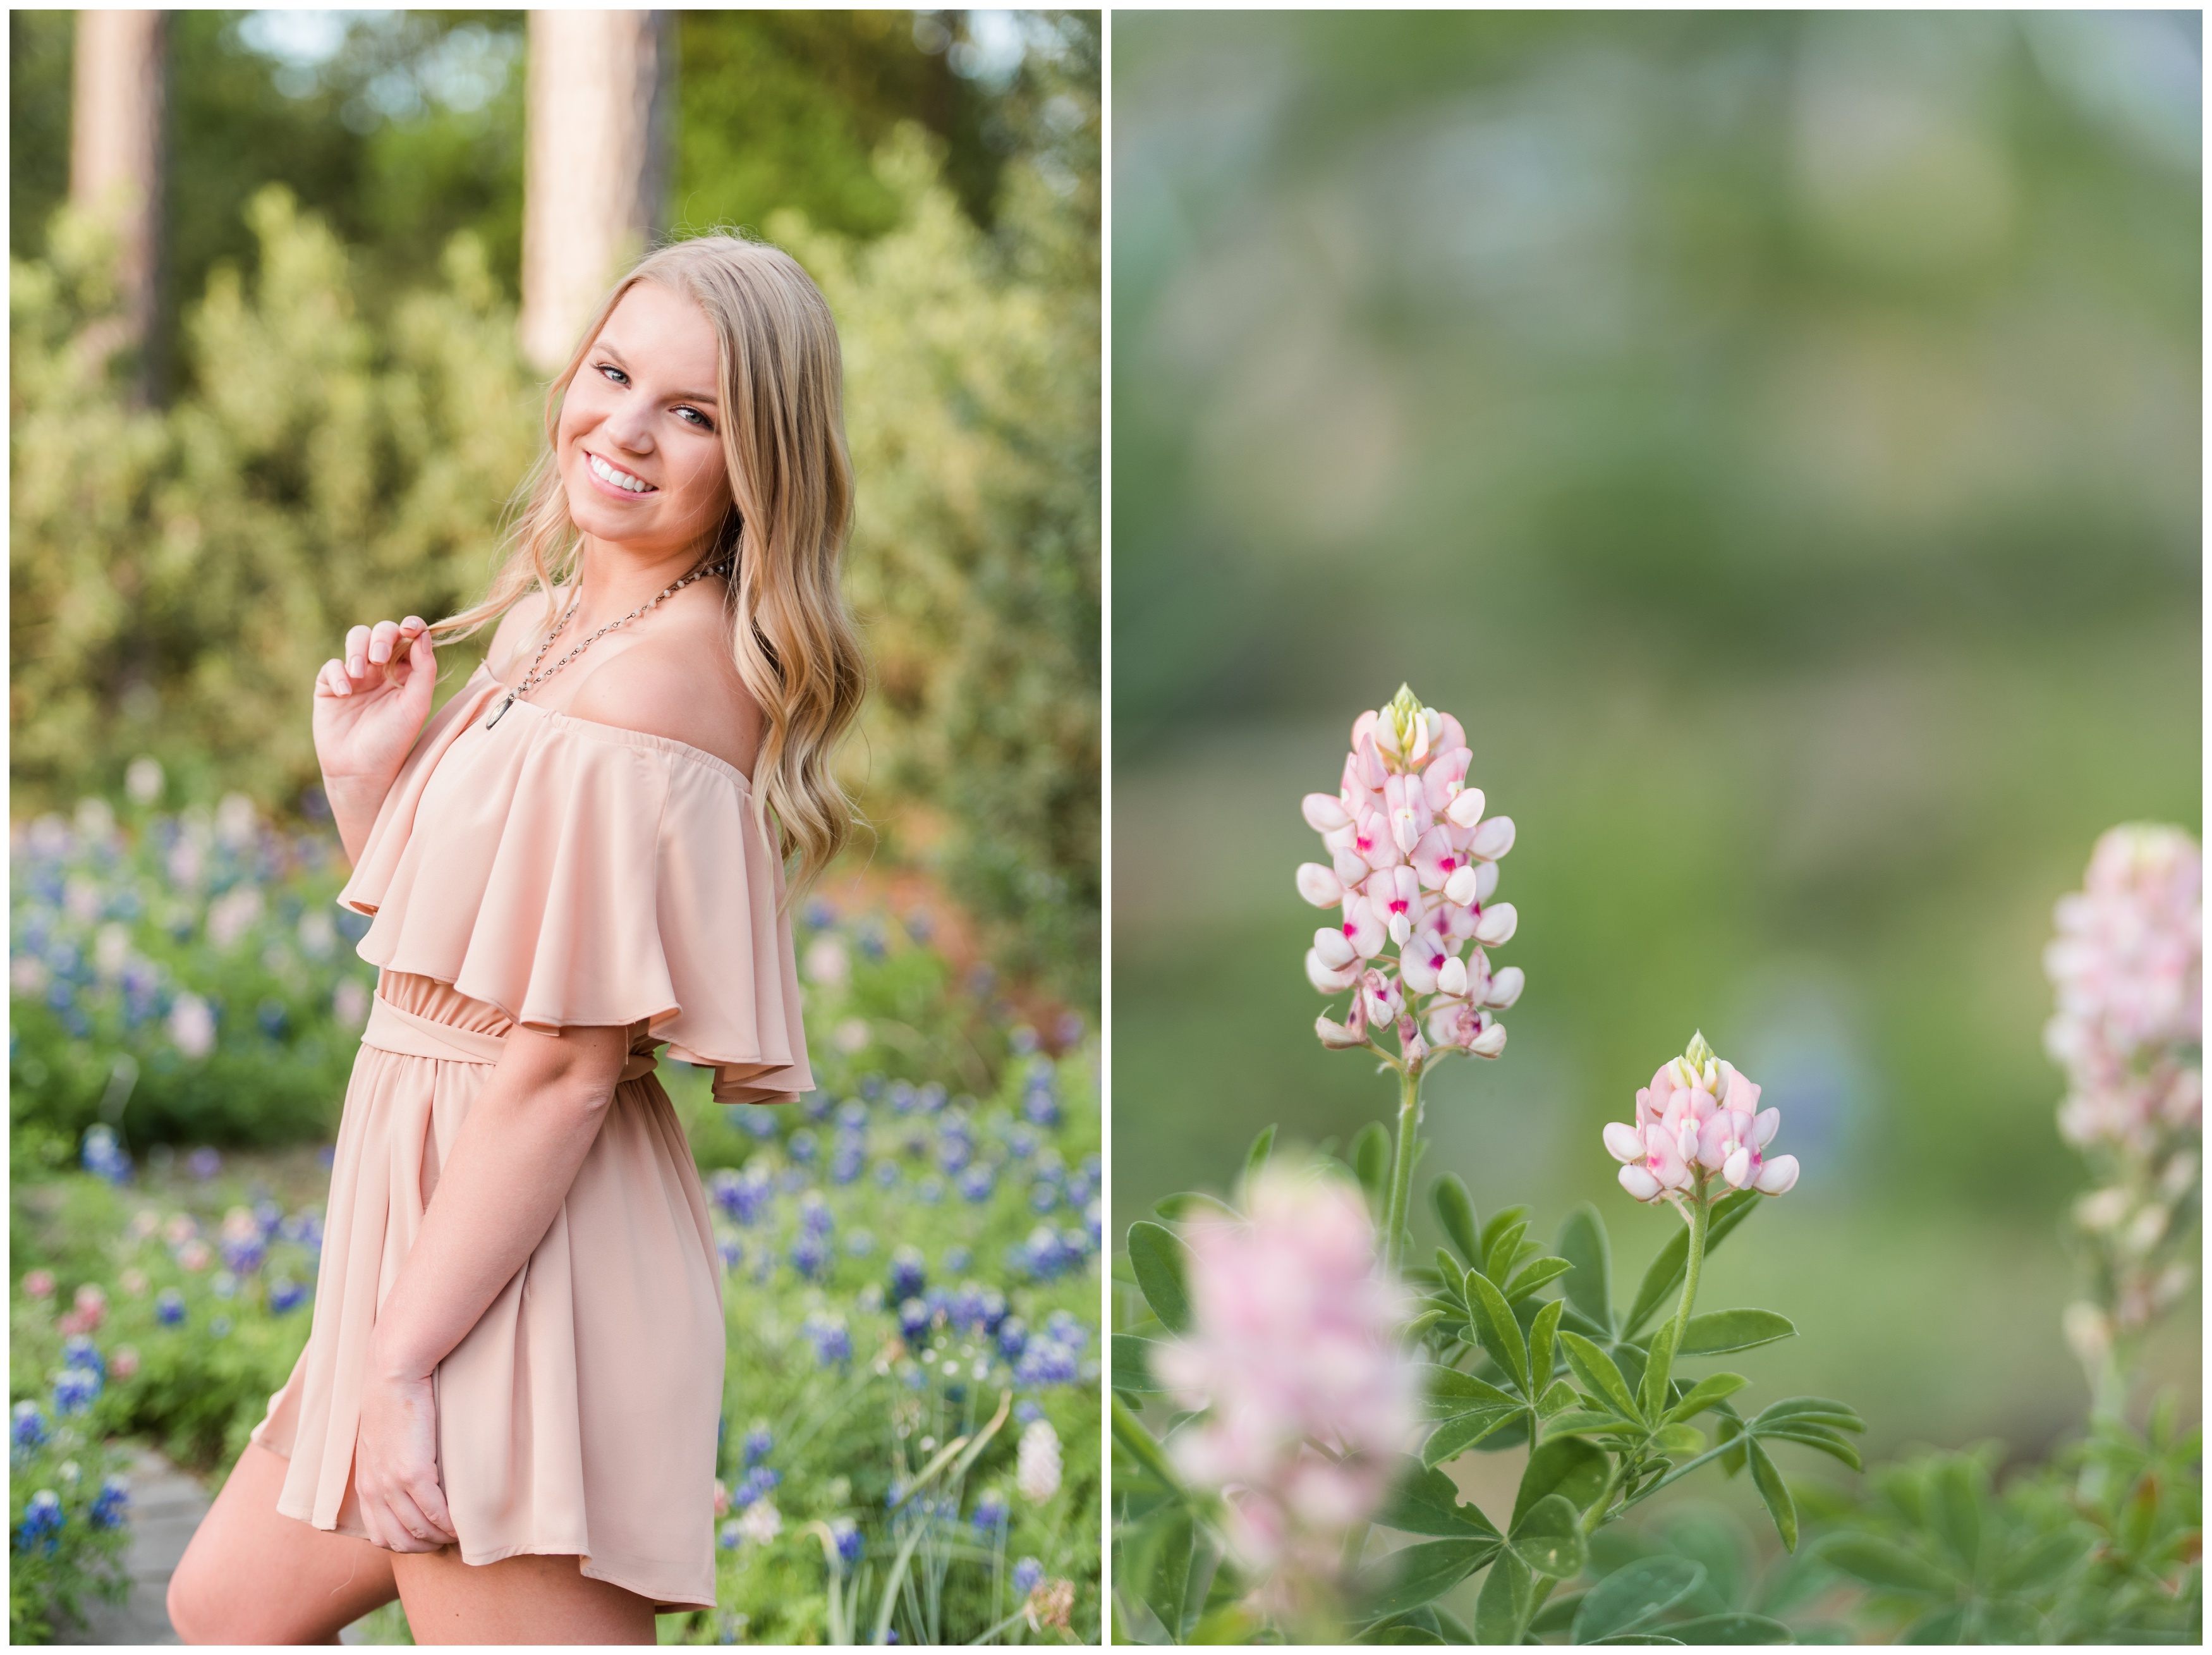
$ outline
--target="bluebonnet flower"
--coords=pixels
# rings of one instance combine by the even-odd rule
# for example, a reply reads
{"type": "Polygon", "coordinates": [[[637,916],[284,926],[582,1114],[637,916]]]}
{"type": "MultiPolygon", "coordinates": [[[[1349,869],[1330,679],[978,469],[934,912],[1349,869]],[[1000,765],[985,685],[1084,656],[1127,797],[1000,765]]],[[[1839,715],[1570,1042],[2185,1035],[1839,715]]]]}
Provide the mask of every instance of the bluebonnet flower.
{"type": "Polygon", "coordinates": [[[888,1190],[898,1183],[900,1174],[896,1164],[891,1159],[884,1159],[878,1160],[873,1171],[874,1181],[879,1188],[888,1190]]]}
{"type": "Polygon", "coordinates": [[[1039,1560],[1032,1556],[1025,1556],[1018,1561],[1012,1572],[1012,1581],[1016,1592],[1026,1597],[1044,1579],[1044,1569],[1039,1560]]]}
{"type": "Polygon", "coordinates": [[[940,1137],[936,1147],[936,1161],[940,1170],[947,1174],[956,1174],[969,1165],[974,1155],[974,1146],[965,1133],[954,1131],[949,1128],[940,1137]]]}
{"type": "Polygon", "coordinates": [[[96,1124],[85,1130],[80,1159],[85,1169],[105,1181],[118,1185],[128,1181],[131,1173],[131,1158],[120,1148],[115,1132],[105,1124],[96,1124]]]}
{"type": "Polygon", "coordinates": [[[895,1112],[902,1116],[909,1113],[915,1107],[918,1098],[915,1088],[908,1080],[898,1080],[890,1083],[887,1090],[887,1096],[895,1112]]]}
{"type": "Polygon", "coordinates": [[[158,1294],[155,1302],[155,1309],[157,1320],[163,1326],[176,1327],[185,1320],[186,1310],[182,1294],[176,1288],[167,1288],[158,1294]]]}
{"type": "Polygon", "coordinates": [[[916,909],[906,916],[902,922],[910,937],[917,943],[927,944],[933,935],[936,928],[934,919],[927,910],[916,909]]]}
{"type": "Polygon", "coordinates": [[[738,1522],[734,1518],[724,1521],[718,1531],[718,1543],[724,1549],[734,1549],[738,1546],[741,1537],[738,1522]]]}
{"type": "Polygon", "coordinates": [[[902,1336],[910,1342],[918,1341],[927,1329],[931,1319],[930,1309],[919,1297],[908,1297],[900,1303],[897,1312],[902,1336]]]}
{"type": "Polygon", "coordinates": [[[799,1213],[800,1228],[807,1235],[825,1236],[835,1229],[835,1219],[819,1192],[809,1191],[802,1198],[799,1213]]]}
{"type": "Polygon", "coordinates": [[[980,1203],[989,1199],[995,1188],[995,1171],[988,1163],[979,1163],[969,1168],[959,1177],[958,1184],[962,1195],[971,1203],[980,1203]]]}
{"type": "Polygon", "coordinates": [[[1018,1316],[1010,1316],[1001,1322],[996,1331],[996,1342],[1000,1354],[1010,1362],[1018,1361],[1024,1351],[1028,1337],[1028,1329],[1025,1321],[1018,1316]]]}
{"type": "Polygon", "coordinates": [[[64,1415],[81,1414],[88,1410],[102,1389],[102,1378],[99,1372],[86,1367],[70,1367],[64,1370],[54,1386],[53,1401],[57,1413],[64,1415]]]}
{"type": "Polygon", "coordinates": [[[1042,1336],[1030,1339],[1014,1368],[1015,1383],[1027,1388],[1073,1383],[1078,1376],[1078,1352],[1054,1337],[1042,1336]]]}
{"type": "Polygon", "coordinates": [[[979,1533],[988,1536],[1006,1520],[1008,1508],[1004,1493],[994,1488],[987,1490],[979,1496],[970,1520],[973,1526],[979,1533]]]}
{"type": "Polygon", "coordinates": [[[926,1112],[935,1114],[945,1109],[948,1100],[945,1087],[933,1080],[921,1087],[917,1095],[917,1102],[926,1112]]]}
{"type": "Polygon", "coordinates": [[[830,1250],[826,1242],[819,1236],[808,1232],[801,1234],[793,1244],[788,1253],[789,1262],[803,1278],[812,1280],[825,1273],[830,1263],[830,1250]]]}
{"type": "Polygon", "coordinates": [[[926,1280],[925,1260],[920,1250],[909,1244],[902,1244],[894,1250],[890,1256],[889,1278],[893,1296],[899,1299],[910,1298],[922,1291],[926,1280]]]}
{"type": "Polygon", "coordinates": [[[58,1535],[66,1520],[58,1495],[50,1489],[41,1489],[33,1494],[27,1506],[25,1516],[16,1532],[17,1548],[27,1551],[39,1549],[43,1542],[43,1549],[50,1553],[57,1548],[58,1535]]]}
{"type": "Polygon", "coordinates": [[[269,1308],[273,1314],[283,1315],[296,1308],[307,1299],[308,1293],[306,1287],[286,1277],[277,1277],[269,1286],[269,1308]]]}
{"type": "Polygon", "coordinates": [[[946,1250],[942,1261],[944,1269],[949,1274],[957,1275],[965,1271],[970,1267],[972,1257],[969,1248],[957,1244],[946,1250]]]}
{"type": "Polygon", "coordinates": [[[1027,1241],[1020,1250],[1020,1267],[1029,1275],[1041,1280],[1052,1280],[1070,1264],[1059,1234],[1049,1226],[1039,1226],[1032,1231],[1027,1241]]]}
{"type": "Polygon", "coordinates": [[[48,1438],[48,1429],[45,1415],[34,1401],[24,1400],[15,1404],[11,1416],[11,1453],[27,1454],[46,1443],[48,1438]]]}
{"type": "Polygon", "coordinates": [[[1103,1244],[1103,1213],[1100,1201],[1093,1199],[1085,1208],[1085,1231],[1091,1251],[1096,1252],[1103,1244]]]}
{"type": "Polygon", "coordinates": [[[979,1305],[981,1329],[987,1332],[994,1330],[1006,1319],[1009,1305],[1004,1293],[996,1288],[987,1287],[981,1290],[979,1305]]]}
{"type": "Polygon", "coordinates": [[[833,1520],[830,1526],[837,1555],[848,1568],[859,1561],[865,1549],[865,1541],[856,1524],[848,1518],[833,1520]]]}
{"type": "Polygon", "coordinates": [[[866,1154],[864,1144],[858,1139],[846,1138],[841,1140],[831,1160],[830,1172],[832,1182],[841,1186],[849,1184],[860,1176],[865,1163],[866,1154]]]}
{"type": "Polygon", "coordinates": [[[265,1244],[257,1236],[224,1236],[220,1242],[220,1250],[228,1269],[240,1275],[252,1274],[258,1269],[265,1258],[265,1244]]]}
{"type": "Polygon", "coordinates": [[[1059,1202],[1060,1192],[1056,1186],[1048,1182],[1041,1181],[1033,1184],[1030,1191],[1029,1202],[1033,1211],[1040,1214],[1049,1214],[1059,1202]]]}
{"type": "Polygon", "coordinates": [[[809,1177],[805,1171],[797,1167],[785,1169],[775,1180],[775,1189],[781,1193],[791,1194],[805,1191],[811,1187],[809,1177]]]}
{"type": "Polygon", "coordinates": [[[1022,1108],[1024,1117],[1035,1125],[1045,1129],[1057,1128],[1061,1123],[1061,1111],[1055,1092],[1048,1086],[1042,1087],[1034,1086],[1024,1093],[1022,1108]]]}
{"type": "Polygon", "coordinates": [[[963,1331],[971,1331],[981,1324],[982,1316],[980,1285],[972,1281],[962,1282],[947,1302],[948,1319],[954,1327],[963,1331]]]}
{"type": "Polygon", "coordinates": [[[1079,1352],[1087,1346],[1091,1330],[1073,1313],[1065,1309],[1058,1309],[1050,1313],[1046,1321],[1046,1331],[1054,1338],[1079,1352]]]}
{"type": "Polygon", "coordinates": [[[840,1128],[849,1132],[864,1131],[869,1122],[869,1111],[866,1102],[856,1098],[848,1100],[837,1109],[837,1118],[840,1128]]]}
{"type": "Polygon", "coordinates": [[[757,1425],[749,1430],[742,1443],[741,1449],[743,1464],[749,1469],[763,1460],[773,1448],[773,1435],[764,1425],[757,1425]]]}
{"type": "Polygon", "coordinates": [[[729,1494],[732,1510],[741,1511],[769,1494],[781,1482],[781,1474],[764,1465],[756,1465],[750,1469],[745,1476],[729,1494]]]}
{"type": "Polygon", "coordinates": [[[1080,1208],[1091,1200],[1094,1192],[1093,1182],[1087,1173],[1077,1172],[1067,1177],[1065,1192],[1066,1199],[1072,1207],[1080,1208]]]}
{"type": "Polygon", "coordinates": [[[1015,1405],[1014,1416],[1017,1422],[1025,1426],[1035,1423],[1044,1416],[1042,1408],[1033,1401],[1025,1400],[1015,1405]]]}
{"type": "Polygon", "coordinates": [[[272,1199],[264,1196],[255,1202],[252,1208],[252,1215],[265,1235],[276,1232],[283,1217],[281,1206],[272,1199]]]}
{"type": "Polygon", "coordinates": [[[725,1236],[718,1239],[717,1249],[725,1269],[734,1270],[742,1263],[744,1255],[743,1245],[736,1238],[725,1236]]]}
{"type": "Polygon", "coordinates": [[[855,928],[855,939],[862,951],[872,961],[880,960],[885,956],[886,944],[881,928],[872,921],[865,921],[855,928]]]}
{"type": "Polygon", "coordinates": [[[1040,1142],[1035,1131],[1026,1125],[1017,1125],[1008,1133],[1007,1141],[1010,1153],[1017,1159],[1026,1159],[1036,1153],[1040,1142]]]}
{"type": "Polygon", "coordinates": [[[859,1082],[859,1091],[863,1098],[872,1102],[884,1095],[885,1086],[884,1076],[873,1072],[862,1075],[859,1082]]]}
{"type": "Polygon", "coordinates": [[[755,1138],[764,1141],[776,1137],[780,1130],[776,1118],[770,1108],[754,1105],[734,1104],[728,1106],[728,1111],[736,1124],[755,1138]]]}
{"type": "Polygon", "coordinates": [[[94,1342],[88,1336],[77,1335],[66,1338],[62,1348],[62,1364],[66,1368],[87,1368],[104,1378],[106,1370],[106,1364],[94,1342]]]}
{"type": "Polygon", "coordinates": [[[130,1493],[127,1481],[122,1477],[112,1476],[106,1479],[88,1512],[89,1519],[94,1528],[106,1529],[121,1526],[127,1522],[130,1493]]]}
{"type": "Polygon", "coordinates": [[[825,1092],[815,1091],[804,1095],[800,1105],[803,1113],[809,1121],[819,1122],[827,1118],[834,1107],[836,1100],[825,1092]]]}
{"type": "Polygon", "coordinates": [[[815,1159],[817,1150],[817,1140],[811,1129],[802,1128],[791,1134],[786,1143],[787,1152],[793,1161],[803,1165],[811,1164],[815,1159]]]}
{"type": "Polygon", "coordinates": [[[851,1359],[850,1336],[842,1319],[823,1311],[811,1312],[802,1325],[802,1335],[813,1345],[818,1365],[823,1366],[843,1364],[851,1359]]]}
{"type": "Polygon", "coordinates": [[[814,929],[823,929],[834,925],[837,918],[836,910],[826,901],[817,897],[809,902],[803,912],[805,924],[814,929]]]}

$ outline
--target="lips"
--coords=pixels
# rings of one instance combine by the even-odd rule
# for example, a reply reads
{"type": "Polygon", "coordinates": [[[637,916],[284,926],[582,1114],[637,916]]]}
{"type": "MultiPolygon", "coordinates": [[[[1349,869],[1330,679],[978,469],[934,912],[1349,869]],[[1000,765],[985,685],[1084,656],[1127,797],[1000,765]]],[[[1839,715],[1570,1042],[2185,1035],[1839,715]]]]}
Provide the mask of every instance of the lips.
{"type": "Polygon", "coordinates": [[[586,470],[605,490],[634,498],[657,492],[655,486],[586,449],[586,470]]]}

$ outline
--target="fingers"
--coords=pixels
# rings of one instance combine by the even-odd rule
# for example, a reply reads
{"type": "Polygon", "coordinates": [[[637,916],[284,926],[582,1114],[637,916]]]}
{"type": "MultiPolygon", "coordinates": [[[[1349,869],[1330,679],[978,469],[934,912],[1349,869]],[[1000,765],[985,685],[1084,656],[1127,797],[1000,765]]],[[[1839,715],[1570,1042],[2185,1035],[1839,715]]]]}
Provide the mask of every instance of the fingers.
{"type": "MultiPolygon", "coordinates": [[[[398,1488],[376,1494],[356,1486],[362,1523],[374,1543],[387,1550],[407,1553],[431,1552],[456,1541],[449,1525],[432,1521],[406,1490],[398,1488]]],[[[441,1510],[443,1502],[433,1494],[441,1510]]]]}
{"type": "Polygon", "coordinates": [[[325,662],[316,676],[313,692],[319,696],[342,697],[352,694],[352,684],[347,674],[343,661],[336,658],[325,662]]]}
{"type": "Polygon", "coordinates": [[[370,628],[356,625],[348,630],[344,654],[346,669],[350,677],[358,679],[365,676],[368,664],[367,653],[370,637],[370,628]]]}
{"type": "Polygon", "coordinates": [[[343,687],[332,678],[329,693],[340,696],[368,688],[377,678],[388,684],[402,682],[415,662],[414,645],[423,646],[425,665],[432,660],[426,622],[416,615],[398,622],[385,620],[368,625],[356,625],[348,630],[340,672],[346,683],[343,687]]]}
{"type": "Polygon", "coordinates": [[[410,1484],[408,1491],[416,1508],[426,1520],[428,1532],[441,1543],[453,1543],[458,1536],[436,1476],[434,1470],[425,1473],[410,1484]]]}

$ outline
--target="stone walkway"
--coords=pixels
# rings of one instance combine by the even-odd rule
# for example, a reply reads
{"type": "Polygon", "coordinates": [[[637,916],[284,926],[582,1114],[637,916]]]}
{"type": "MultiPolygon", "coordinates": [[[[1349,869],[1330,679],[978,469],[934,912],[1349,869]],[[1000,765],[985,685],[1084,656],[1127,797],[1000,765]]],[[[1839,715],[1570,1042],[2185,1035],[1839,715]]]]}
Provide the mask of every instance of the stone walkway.
{"type": "MultiPolygon", "coordinates": [[[[180,1642],[166,1614],[166,1595],[169,1579],[209,1506],[209,1497],[198,1481],[148,1445],[136,1445],[131,1463],[132,1536],[126,1565],[132,1585],[130,1597],[119,1605],[95,1599],[86,1603],[87,1624],[81,1628],[57,1626],[55,1642],[76,1645],[176,1645],[180,1642]]],[[[349,1644],[364,1641],[359,1627],[348,1627],[340,1640],[349,1644]]]]}

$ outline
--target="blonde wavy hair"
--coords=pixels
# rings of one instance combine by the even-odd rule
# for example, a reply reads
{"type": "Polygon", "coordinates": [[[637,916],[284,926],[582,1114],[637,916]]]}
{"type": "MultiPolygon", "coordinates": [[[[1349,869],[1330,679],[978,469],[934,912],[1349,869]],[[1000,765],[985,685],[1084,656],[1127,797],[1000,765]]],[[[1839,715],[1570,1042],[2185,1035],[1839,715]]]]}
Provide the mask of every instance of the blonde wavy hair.
{"type": "Polygon", "coordinates": [[[830,767],[835,745],[857,714],[867,678],[856,629],[841,593],[839,570],[852,521],[854,487],[842,412],[842,357],[833,318],[818,289],[794,259],[773,246],[720,233],[676,242],[648,253],[615,284],[587,323],[566,367],[550,384],[545,407],[546,446],[517,492],[505,560],[482,602],[431,627],[439,639],[465,636],[496,620],[534,590],[544,593],[551,625],[554,589],[574,577],[580,546],[557,465],[557,424],[565,393],[617,301],[636,283],[652,280],[694,300],[717,333],[720,435],[733,506],[702,547],[702,563],[734,559],[728,586],[730,635],[738,673],[764,713],[765,728],[752,775],[752,794],[763,820],[772,812],[779,852],[799,860],[794,889],[814,878],[852,837],[858,816],[830,767]]]}

